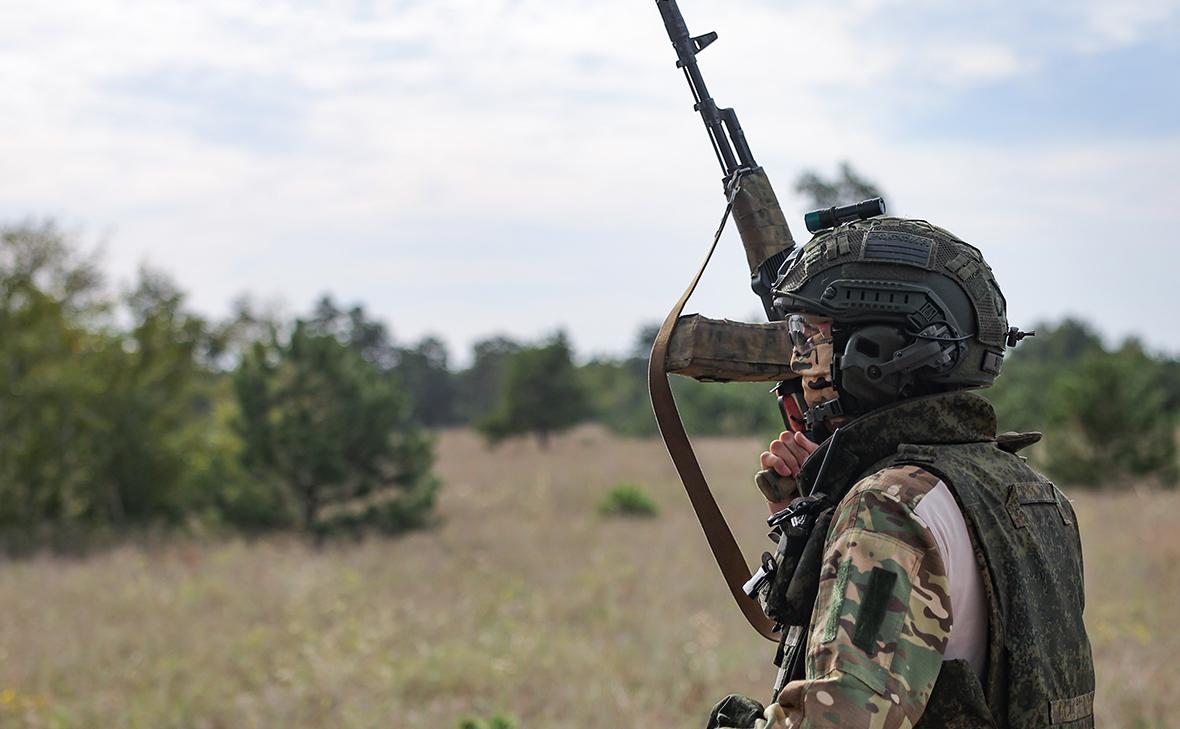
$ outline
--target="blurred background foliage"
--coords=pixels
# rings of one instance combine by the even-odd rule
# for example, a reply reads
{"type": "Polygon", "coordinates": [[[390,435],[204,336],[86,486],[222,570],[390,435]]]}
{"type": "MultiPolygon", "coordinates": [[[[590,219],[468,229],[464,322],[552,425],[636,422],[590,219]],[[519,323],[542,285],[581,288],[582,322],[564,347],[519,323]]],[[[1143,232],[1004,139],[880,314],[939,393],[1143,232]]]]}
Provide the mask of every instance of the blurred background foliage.
{"type": "MultiPolygon", "coordinates": [[[[440,481],[433,474],[433,429],[473,426],[492,444],[513,436],[535,436],[540,443],[577,423],[596,422],[623,437],[651,437],[657,433],[646,393],[645,364],[655,325],[640,328],[631,351],[612,357],[579,358],[564,331],[531,343],[497,335],[475,343],[467,368],[454,368],[445,343],[435,336],[404,344],[360,306],[343,307],[326,295],[306,315],[284,318],[240,300],[226,321],[211,321],[187,310],[183,293],[161,272],[143,270],[128,291],[110,292],[94,259],[85,257],[72,237],[51,224],[26,224],[0,229],[0,433],[0,525],[11,542],[68,529],[117,528],[146,524],[213,525],[245,530],[296,529],[319,535],[368,529],[393,533],[428,522],[440,481]]],[[[1180,360],[1150,351],[1133,339],[1111,346],[1083,321],[1043,323],[1008,358],[996,387],[983,392],[998,407],[1001,429],[1046,431],[1051,435],[1030,452],[1034,463],[1065,483],[1112,487],[1146,479],[1169,485],[1177,480],[1177,418],[1180,411],[1180,360]]],[[[767,384],[702,384],[675,377],[674,391],[690,434],[776,436],[782,425],[767,384]]]]}

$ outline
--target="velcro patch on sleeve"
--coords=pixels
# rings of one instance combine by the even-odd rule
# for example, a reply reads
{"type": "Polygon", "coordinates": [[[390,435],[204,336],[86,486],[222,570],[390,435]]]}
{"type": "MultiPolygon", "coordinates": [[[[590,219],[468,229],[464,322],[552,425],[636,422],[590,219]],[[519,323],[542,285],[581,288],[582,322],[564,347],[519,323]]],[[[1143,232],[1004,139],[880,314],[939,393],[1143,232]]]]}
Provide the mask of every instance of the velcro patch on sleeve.
{"type": "Polygon", "coordinates": [[[861,602],[855,622],[856,628],[852,640],[853,644],[867,652],[872,650],[887,612],[888,604],[893,592],[897,579],[897,573],[881,567],[873,567],[865,594],[861,602]]]}
{"type": "Polygon", "coordinates": [[[850,559],[841,562],[837,572],[835,585],[832,591],[834,598],[830,604],[822,639],[822,643],[827,643],[835,639],[839,626],[839,621],[844,602],[844,597],[852,564],[850,559]]]}

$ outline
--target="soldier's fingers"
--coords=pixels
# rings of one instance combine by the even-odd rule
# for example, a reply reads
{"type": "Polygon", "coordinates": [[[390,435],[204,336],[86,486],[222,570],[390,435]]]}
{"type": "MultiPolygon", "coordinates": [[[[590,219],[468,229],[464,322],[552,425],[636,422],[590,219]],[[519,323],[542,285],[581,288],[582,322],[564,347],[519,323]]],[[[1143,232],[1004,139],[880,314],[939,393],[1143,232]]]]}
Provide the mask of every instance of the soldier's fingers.
{"type": "Polygon", "coordinates": [[[793,439],[786,441],[784,445],[800,465],[807,459],[811,452],[793,439]]]}
{"type": "Polygon", "coordinates": [[[784,462],[790,472],[782,475],[795,476],[798,472],[800,465],[800,461],[787,445],[781,441],[776,441],[771,444],[770,451],[784,462]]]}
{"type": "Polygon", "coordinates": [[[763,469],[772,469],[783,476],[791,476],[790,470],[784,462],[777,456],[769,452],[763,452],[761,455],[761,465],[763,469]]]}
{"type": "Polygon", "coordinates": [[[786,441],[786,445],[789,450],[794,456],[801,468],[803,462],[807,460],[811,453],[819,447],[802,434],[794,434],[790,440],[786,441]]]}
{"type": "Polygon", "coordinates": [[[818,449],[819,445],[806,437],[805,433],[797,432],[793,434],[793,441],[804,448],[809,453],[813,452],[818,449]]]}

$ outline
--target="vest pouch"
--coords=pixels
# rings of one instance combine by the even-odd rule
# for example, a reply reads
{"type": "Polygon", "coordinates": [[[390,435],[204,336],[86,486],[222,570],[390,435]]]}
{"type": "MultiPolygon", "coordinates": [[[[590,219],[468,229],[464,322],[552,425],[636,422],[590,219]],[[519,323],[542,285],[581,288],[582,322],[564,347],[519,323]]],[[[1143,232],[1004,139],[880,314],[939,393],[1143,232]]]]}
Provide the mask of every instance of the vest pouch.
{"type": "Polygon", "coordinates": [[[968,662],[962,659],[943,662],[930,698],[922,715],[915,725],[915,729],[996,729],[996,725],[988,707],[980,680],[968,662]]]}
{"type": "Polygon", "coordinates": [[[832,506],[819,513],[801,553],[796,556],[786,554],[775,573],[766,598],[766,614],[783,625],[809,625],[818,592],[823,553],[827,535],[836,507],[832,506]]]}

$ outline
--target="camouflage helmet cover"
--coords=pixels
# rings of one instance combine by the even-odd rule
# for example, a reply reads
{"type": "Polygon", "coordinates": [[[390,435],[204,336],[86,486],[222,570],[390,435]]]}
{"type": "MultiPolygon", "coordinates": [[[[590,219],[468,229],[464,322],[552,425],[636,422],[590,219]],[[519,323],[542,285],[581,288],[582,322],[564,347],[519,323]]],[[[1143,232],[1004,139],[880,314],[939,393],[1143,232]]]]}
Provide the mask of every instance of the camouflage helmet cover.
{"type": "Polygon", "coordinates": [[[845,224],[819,233],[785,263],[774,286],[775,308],[781,313],[808,313],[831,318],[836,325],[850,331],[882,323],[906,334],[909,343],[921,339],[939,342],[946,346],[934,366],[923,366],[917,376],[921,381],[948,388],[989,386],[1000,372],[1008,329],[1005,300],[981,252],[946,230],[921,220],[892,217],[878,217],[845,224]]]}

